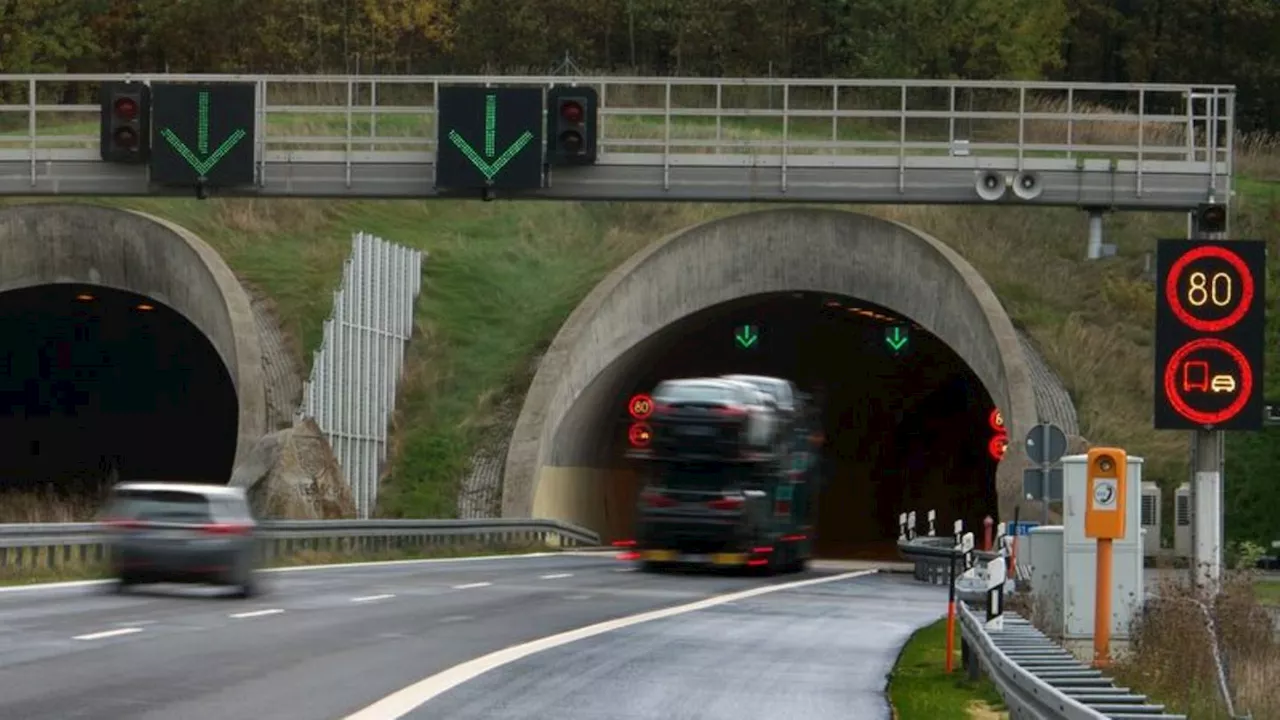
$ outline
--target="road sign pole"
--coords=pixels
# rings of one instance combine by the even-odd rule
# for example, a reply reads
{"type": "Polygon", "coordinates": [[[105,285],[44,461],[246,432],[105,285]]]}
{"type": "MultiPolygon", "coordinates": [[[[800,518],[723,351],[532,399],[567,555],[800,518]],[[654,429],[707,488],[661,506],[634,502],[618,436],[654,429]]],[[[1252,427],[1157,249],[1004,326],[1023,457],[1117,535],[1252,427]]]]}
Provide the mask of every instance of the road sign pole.
{"type": "MultiPolygon", "coordinates": [[[[1202,587],[1214,587],[1220,579],[1222,568],[1222,549],[1224,537],[1224,510],[1222,474],[1225,459],[1223,431],[1214,430],[1194,430],[1192,438],[1192,468],[1191,489],[1193,562],[1191,568],[1193,584],[1202,587]]],[[[1221,240],[1226,238],[1226,233],[1206,232],[1199,227],[1198,214],[1194,212],[1188,215],[1189,238],[1200,240],[1221,240]]]]}
{"type": "Polygon", "coordinates": [[[1048,450],[1050,443],[1050,423],[1041,423],[1039,427],[1041,447],[1045,448],[1044,459],[1041,463],[1042,476],[1043,480],[1042,487],[1042,525],[1048,526],[1050,521],[1050,471],[1052,463],[1048,457],[1048,450]]]}

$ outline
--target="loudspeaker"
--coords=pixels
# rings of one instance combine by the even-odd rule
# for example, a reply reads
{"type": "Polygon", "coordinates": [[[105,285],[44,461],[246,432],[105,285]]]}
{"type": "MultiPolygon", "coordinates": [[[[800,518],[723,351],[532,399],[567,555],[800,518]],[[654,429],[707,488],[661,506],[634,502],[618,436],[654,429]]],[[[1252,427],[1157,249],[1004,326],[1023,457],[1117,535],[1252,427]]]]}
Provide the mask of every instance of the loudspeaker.
{"type": "Polygon", "coordinates": [[[1014,178],[1013,187],[1014,194],[1019,198],[1023,200],[1032,200],[1040,196],[1043,189],[1038,175],[1027,171],[1023,171],[1014,178]]]}
{"type": "Polygon", "coordinates": [[[1003,197],[1007,185],[1005,177],[1000,173],[993,170],[987,170],[979,173],[975,183],[975,189],[979,197],[987,201],[995,201],[1003,197]]]}

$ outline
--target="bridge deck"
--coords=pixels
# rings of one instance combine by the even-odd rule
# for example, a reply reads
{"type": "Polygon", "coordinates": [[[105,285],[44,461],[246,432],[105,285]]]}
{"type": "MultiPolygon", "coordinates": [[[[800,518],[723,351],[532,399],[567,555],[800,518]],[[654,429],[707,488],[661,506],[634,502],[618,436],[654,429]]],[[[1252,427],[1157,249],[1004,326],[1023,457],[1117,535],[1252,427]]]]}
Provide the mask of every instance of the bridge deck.
{"type": "MultiPolygon", "coordinates": [[[[127,79],[175,82],[245,80],[256,84],[254,151],[258,183],[226,194],[307,197],[431,198],[448,195],[435,189],[436,97],[440,86],[466,84],[533,88],[562,84],[594,85],[600,96],[599,161],[595,166],[550,169],[541,188],[517,196],[553,199],[967,204],[1002,203],[1141,209],[1185,209],[1210,200],[1227,203],[1231,187],[1235,89],[1229,86],[1076,83],[873,80],[398,76],[135,75],[127,79]],[[1003,184],[999,199],[983,200],[977,189],[984,172],[996,172],[1003,184]],[[1034,191],[1024,191],[1016,181],[1025,172],[1039,181],[1034,191]]],[[[0,75],[0,195],[133,195],[190,194],[189,190],[158,188],[148,182],[146,167],[104,163],[98,156],[100,106],[93,101],[99,82],[125,80],[125,75],[0,75]]]]}

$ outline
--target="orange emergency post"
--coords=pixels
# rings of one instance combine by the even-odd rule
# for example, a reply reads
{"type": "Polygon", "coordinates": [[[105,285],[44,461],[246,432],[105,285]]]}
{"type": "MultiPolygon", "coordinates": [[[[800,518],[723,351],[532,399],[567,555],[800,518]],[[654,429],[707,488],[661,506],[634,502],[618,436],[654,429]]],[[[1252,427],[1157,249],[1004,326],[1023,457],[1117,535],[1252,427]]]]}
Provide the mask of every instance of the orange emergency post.
{"type": "Polygon", "coordinates": [[[1127,452],[1117,448],[1093,448],[1088,451],[1086,471],[1088,499],[1085,514],[1085,537],[1097,540],[1094,634],[1094,664],[1100,668],[1110,664],[1109,645],[1111,624],[1113,540],[1124,537],[1126,529],[1126,486],[1127,452]]]}

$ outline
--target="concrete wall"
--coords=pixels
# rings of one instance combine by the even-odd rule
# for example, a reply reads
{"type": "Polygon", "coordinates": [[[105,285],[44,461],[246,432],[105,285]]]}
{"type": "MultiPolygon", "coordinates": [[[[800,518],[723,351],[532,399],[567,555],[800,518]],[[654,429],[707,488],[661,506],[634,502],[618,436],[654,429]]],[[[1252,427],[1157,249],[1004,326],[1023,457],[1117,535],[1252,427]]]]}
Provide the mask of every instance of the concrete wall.
{"type": "Polygon", "coordinates": [[[664,326],[702,309],[735,298],[768,292],[809,291],[846,295],[882,305],[914,320],[941,339],[968,363],[1004,414],[1013,442],[996,475],[1001,513],[1010,517],[1021,492],[1021,469],[1027,465],[1019,439],[1036,420],[1036,402],[1030,371],[1016,331],[993,292],[972,266],[937,239],[898,223],[846,211],[810,208],[785,208],[746,213],[701,224],[676,233],[638,253],[599,283],[567,320],[541,361],[512,436],[504,476],[503,513],[508,516],[537,515],[584,521],[585,484],[599,482],[588,469],[554,467],[552,457],[583,455],[555,447],[575,440],[567,433],[556,435],[562,421],[590,383],[615,360],[664,326]]]}
{"type": "Polygon", "coordinates": [[[146,295],[179,311],[208,338],[225,364],[234,383],[240,405],[236,465],[266,430],[266,402],[260,345],[249,298],[219,254],[192,233],[168,221],[144,213],[79,204],[38,204],[0,208],[0,292],[44,284],[63,283],[92,284],[146,295]]]}

